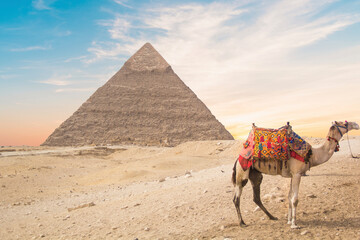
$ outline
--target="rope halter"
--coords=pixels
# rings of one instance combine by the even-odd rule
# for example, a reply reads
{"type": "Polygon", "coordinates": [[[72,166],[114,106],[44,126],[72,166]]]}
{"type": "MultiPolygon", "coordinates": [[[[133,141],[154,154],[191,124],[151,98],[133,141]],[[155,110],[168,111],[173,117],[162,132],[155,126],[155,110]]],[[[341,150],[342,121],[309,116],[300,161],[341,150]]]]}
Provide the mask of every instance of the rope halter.
{"type": "MultiPolygon", "coordinates": [[[[341,132],[340,128],[346,129],[346,131],[345,133],[349,132],[348,131],[348,123],[346,120],[344,126],[340,125],[335,121],[335,124],[332,125],[332,127],[336,128],[340,134],[341,138],[340,139],[343,137],[343,133],[341,132]]],[[[332,137],[328,136],[328,141],[333,140],[337,143],[336,144],[335,152],[338,152],[340,147],[339,142],[338,140],[332,137]]]]}

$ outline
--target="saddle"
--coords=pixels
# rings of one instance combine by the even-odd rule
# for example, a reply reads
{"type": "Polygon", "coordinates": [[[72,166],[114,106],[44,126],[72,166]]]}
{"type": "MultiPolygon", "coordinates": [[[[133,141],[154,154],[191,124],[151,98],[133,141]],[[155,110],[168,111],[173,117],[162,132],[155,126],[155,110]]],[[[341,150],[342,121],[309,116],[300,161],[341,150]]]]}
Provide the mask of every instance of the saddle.
{"type": "Polygon", "coordinates": [[[264,128],[259,128],[254,124],[245,143],[243,148],[240,153],[239,157],[239,161],[243,169],[245,170],[252,166],[255,161],[270,161],[285,162],[292,157],[300,161],[307,163],[309,158],[311,157],[311,145],[308,143],[292,130],[291,124],[287,123],[288,124],[278,129],[264,128]]]}

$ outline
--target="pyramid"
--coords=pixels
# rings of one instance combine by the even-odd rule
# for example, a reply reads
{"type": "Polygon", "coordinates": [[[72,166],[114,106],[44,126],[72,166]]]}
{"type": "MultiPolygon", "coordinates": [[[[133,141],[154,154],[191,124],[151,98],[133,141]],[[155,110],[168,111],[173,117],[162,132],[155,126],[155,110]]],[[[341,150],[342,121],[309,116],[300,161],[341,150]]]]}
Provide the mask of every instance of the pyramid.
{"type": "Polygon", "coordinates": [[[150,43],[146,43],[124,64],[122,68],[101,87],[70,117],[57,128],[46,140],[42,145],[51,146],[68,146],[118,144],[130,144],[154,146],[174,146],[187,141],[214,140],[232,140],[233,137],[218,120],[214,117],[206,106],[174,72],[171,67],[165,60],[153,47],[150,43]]]}

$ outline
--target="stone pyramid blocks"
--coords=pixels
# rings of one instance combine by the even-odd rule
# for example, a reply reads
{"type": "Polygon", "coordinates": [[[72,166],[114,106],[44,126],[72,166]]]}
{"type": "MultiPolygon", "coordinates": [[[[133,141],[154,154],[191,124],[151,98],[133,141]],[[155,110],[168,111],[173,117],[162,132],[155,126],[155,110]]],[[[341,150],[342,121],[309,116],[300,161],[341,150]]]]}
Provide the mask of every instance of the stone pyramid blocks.
{"type": "Polygon", "coordinates": [[[171,67],[150,44],[147,43],[135,53],[113,77],[101,87],[69,118],[54,131],[43,144],[51,146],[67,146],[117,144],[129,144],[163,146],[173,146],[188,141],[211,140],[229,140],[234,138],[211,113],[208,109],[174,72],[171,67]]]}

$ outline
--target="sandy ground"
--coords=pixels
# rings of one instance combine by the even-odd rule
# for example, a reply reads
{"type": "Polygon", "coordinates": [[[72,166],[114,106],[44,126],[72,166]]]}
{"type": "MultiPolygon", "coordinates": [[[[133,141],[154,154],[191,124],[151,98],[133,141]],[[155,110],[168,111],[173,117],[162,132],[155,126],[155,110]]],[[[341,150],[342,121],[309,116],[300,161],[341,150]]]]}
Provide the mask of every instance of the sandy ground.
{"type": "MultiPolygon", "coordinates": [[[[290,180],[279,176],[264,176],[261,193],[264,204],[272,214],[278,217],[278,221],[270,221],[252,201],[252,192],[250,183],[245,187],[241,202],[242,214],[249,227],[243,228],[238,227],[237,216],[232,202],[233,187],[230,181],[233,163],[239,152],[240,141],[208,141],[186,143],[173,148],[140,147],[128,146],[69,148],[32,148],[28,147],[0,148],[0,239],[198,239],[360,239],[360,159],[354,159],[350,157],[347,141],[341,141],[341,150],[332,157],[329,162],[312,169],[301,181],[298,211],[298,222],[302,229],[292,230],[286,223],[287,208],[288,204],[287,195],[290,180]]],[[[360,137],[353,137],[350,142],[353,151],[357,156],[360,152],[360,137]]],[[[314,144],[321,143],[322,139],[307,139],[314,144]]]]}

